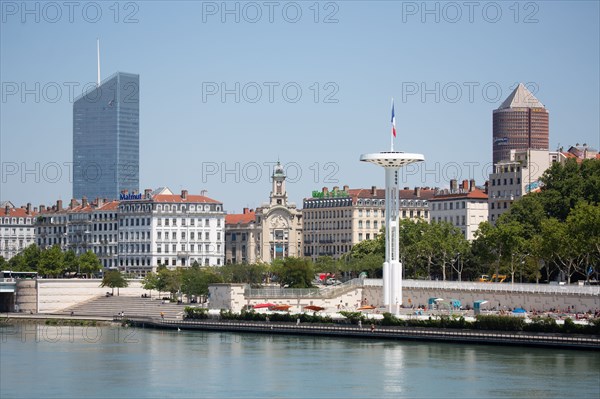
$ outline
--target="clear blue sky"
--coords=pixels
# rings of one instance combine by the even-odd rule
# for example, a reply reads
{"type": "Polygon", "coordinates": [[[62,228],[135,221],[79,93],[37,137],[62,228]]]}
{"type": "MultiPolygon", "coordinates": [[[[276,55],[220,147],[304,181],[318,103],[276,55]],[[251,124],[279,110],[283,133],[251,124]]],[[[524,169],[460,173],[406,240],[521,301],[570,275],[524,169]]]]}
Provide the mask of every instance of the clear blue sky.
{"type": "Polygon", "coordinates": [[[476,2],[471,9],[463,3],[427,2],[407,2],[320,2],[288,2],[226,3],[233,13],[224,13],[222,2],[121,2],[117,8],[113,2],[77,2],[72,10],[58,1],[59,8],[36,2],[2,2],[0,63],[2,88],[0,127],[2,174],[0,200],[38,205],[71,198],[68,162],[72,159],[72,104],[69,87],[78,95],[85,84],[96,81],[96,37],[101,39],[102,78],[118,71],[140,74],[140,189],[168,186],[175,191],[184,188],[195,194],[206,188],[210,196],[224,202],[227,212],[239,212],[243,206],[256,207],[269,198],[268,164],[279,159],[289,167],[288,195],[299,204],[312,190],[346,184],[355,187],[384,186],[382,170],[357,161],[361,153],[389,149],[390,97],[395,97],[398,134],[396,149],[424,154],[427,162],[420,170],[405,177],[405,186],[447,186],[449,177],[474,178],[482,185],[491,160],[492,112],[519,82],[527,83],[550,112],[550,148],[586,142],[596,147],[600,146],[599,2],[587,1],[497,2],[476,2]],[[221,99],[222,86],[234,91],[239,82],[239,103],[231,93],[221,99]],[[297,87],[303,91],[297,102],[293,102],[297,87]]]}

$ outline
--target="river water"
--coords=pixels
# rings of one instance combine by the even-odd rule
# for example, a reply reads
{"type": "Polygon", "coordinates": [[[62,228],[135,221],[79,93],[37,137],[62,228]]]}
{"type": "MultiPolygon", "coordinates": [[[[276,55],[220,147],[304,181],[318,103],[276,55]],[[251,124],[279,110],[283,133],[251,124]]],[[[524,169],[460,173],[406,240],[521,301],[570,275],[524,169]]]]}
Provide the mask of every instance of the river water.
{"type": "Polygon", "coordinates": [[[600,357],[598,352],[455,344],[401,342],[317,337],[153,330],[110,327],[63,327],[23,324],[0,328],[0,397],[89,398],[97,397],[156,398],[169,397],[246,398],[502,398],[600,398],[600,357]]]}

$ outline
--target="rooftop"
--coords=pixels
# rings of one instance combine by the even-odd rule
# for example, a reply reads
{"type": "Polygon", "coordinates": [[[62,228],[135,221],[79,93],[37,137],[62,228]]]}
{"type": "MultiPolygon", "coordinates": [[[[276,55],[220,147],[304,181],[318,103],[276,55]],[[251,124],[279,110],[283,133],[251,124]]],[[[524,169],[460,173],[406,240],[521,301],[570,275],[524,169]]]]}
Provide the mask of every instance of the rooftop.
{"type": "Polygon", "coordinates": [[[545,108],[545,106],[528,90],[524,84],[520,83],[500,106],[498,110],[514,108],[545,108]]]}

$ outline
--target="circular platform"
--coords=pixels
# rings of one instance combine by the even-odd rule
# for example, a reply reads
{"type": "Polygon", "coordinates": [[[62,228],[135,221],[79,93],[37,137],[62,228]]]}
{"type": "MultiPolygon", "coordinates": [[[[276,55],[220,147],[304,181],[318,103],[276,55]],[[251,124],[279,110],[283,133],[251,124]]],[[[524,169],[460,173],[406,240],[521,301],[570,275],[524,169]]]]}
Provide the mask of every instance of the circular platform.
{"type": "Polygon", "coordinates": [[[424,156],[425,155],[421,154],[398,152],[381,152],[377,153],[363,154],[360,157],[360,161],[372,163],[383,167],[396,168],[404,166],[412,163],[424,161],[424,156]]]}

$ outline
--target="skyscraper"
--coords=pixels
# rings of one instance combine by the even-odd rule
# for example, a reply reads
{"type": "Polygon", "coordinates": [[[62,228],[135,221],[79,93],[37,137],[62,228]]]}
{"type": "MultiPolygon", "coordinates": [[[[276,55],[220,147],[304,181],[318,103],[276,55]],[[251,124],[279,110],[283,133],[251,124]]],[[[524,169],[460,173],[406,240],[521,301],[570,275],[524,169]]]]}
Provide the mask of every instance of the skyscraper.
{"type": "Polygon", "coordinates": [[[510,156],[510,150],[521,150],[534,149],[549,150],[549,113],[545,107],[521,82],[499,108],[493,111],[493,163],[495,164],[501,161],[508,160],[510,156]]]}
{"type": "Polygon", "coordinates": [[[73,198],[87,197],[91,199],[96,198],[119,199],[119,194],[125,190],[131,192],[139,190],[139,75],[117,72],[92,89],[75,99],[73,107],[73,198]]]}

